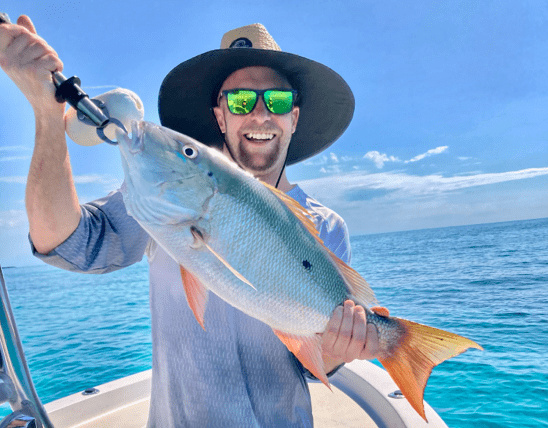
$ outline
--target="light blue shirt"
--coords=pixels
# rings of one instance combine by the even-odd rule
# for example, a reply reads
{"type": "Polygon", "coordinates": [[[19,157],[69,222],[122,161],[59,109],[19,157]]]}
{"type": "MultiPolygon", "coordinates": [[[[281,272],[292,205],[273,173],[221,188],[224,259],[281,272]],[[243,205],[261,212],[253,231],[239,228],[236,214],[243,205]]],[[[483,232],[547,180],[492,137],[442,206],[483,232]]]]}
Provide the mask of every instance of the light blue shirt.
{"type": "MultiPolygon", "coordinates": [[[[152,386],[148,428],[171,427],[313,427],[310,395],[305,376],[312,377],[274,334],[269,326],[239,311],[210,292],[205,317],[206,332],[200,327],[187,303],[178,265],[158,246],[126,211],[121,193],[117,191],[105,197],[82,206],[82,218],[75,232],[63,243],[46,255],[38,254],[31,242],[33,254],[47,263],[72,271],[87,273],[107,273],[140,261],[146,253],[149,263],[153,358],[152,386]]],[[[287,193],[308,210],[326,246],[347,264],[350,259],[350,245],[346,225],[338,215],[308,196],[297,186],[287,193]]]]}

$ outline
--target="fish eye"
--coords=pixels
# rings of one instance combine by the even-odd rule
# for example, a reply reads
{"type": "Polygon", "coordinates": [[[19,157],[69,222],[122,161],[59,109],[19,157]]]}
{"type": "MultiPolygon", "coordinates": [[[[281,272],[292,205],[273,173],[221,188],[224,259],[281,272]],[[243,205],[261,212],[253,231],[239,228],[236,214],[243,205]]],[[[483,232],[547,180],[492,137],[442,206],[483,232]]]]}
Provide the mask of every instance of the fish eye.
{"type": "Polygon", "coordinates": [[[193,159],[197,157],[198,153],[198,152],[193,146],[189,145],[185,145],[182,149],[182,153],[187,157],[190,159],[193,159]]]}

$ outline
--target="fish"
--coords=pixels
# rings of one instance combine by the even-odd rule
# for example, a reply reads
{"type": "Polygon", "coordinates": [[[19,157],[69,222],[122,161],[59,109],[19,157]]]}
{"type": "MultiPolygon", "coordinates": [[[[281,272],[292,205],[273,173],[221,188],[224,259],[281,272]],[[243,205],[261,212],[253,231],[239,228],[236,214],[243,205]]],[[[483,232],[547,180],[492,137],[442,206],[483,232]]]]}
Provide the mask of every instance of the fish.
{"type": "Polygon", "coordinates": [[[259,180],[239,167],[218,150],[168,128],[146,121],[132,121],[130,136],[121,131],[117,134],[125,180],[122,192],[127,211],[179,265],[187,301],[198,323],[206,330],[205,312],[210,291],[232,306],[270,326],[274,333],[311,373],[329,387],[322,357],[322,335],[336,307],[349,298],[365,308],[367,321],[377,328],[379,344],[379,360],[416,412],[426,421],[423,400],[425,386],[434,366],[471,348],[484,349],[475,342],[462,336],[400,318],[390,316],[388,309],[378,306],[374,291],[362,276],[332,253],[323,243],[307,211],[297,202],[281,191],[259,180]]]}

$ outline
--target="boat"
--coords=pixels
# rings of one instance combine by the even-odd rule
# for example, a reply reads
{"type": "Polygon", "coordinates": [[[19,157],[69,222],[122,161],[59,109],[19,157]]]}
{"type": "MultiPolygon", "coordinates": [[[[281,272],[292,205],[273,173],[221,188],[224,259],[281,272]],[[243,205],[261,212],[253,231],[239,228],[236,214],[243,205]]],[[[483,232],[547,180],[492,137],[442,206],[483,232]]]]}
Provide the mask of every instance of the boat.
{"type": "MultiPolygon", "coordinates": [[[[0,353],[0,403],[9,403],[12,412],[0,421],[0,428],[26,427],[31,428],[90,428],[95,427],[146,428],[149,407],[152,371],[148,370],[97,386],[93,386],[85,390],[42,405],[32,381],[9,300],[7,289],[0,265],[0,353]]],[[[370,428],[447,428],[447,426],[431,406],[425,403],[427,423],[414,411],[385,370],[370,362],[357,360],[344,366],[330,378],[333,392],[317,381],[309,381],[315,428],[355,427],[370,428]]]]}

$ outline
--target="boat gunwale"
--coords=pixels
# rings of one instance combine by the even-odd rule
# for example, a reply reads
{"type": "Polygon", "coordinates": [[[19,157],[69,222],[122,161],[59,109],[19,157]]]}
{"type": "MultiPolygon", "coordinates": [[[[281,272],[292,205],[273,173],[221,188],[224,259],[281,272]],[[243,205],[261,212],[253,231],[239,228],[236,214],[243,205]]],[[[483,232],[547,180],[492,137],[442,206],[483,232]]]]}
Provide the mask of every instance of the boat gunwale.
{"type": "MultiPolygon", "coordinates": [[[[387,395],[398,389],[396,385],[385,370],[368,361],[357,360],[344,366],[330,378],[330,382],[345,394],[367,413],[379,428],[447,428],[447,426],[433,408],[425,402],[425,408],[428,424],[414,411],[406,399],[391,398],[387,395]]],[[[100,391],[95,394],[85,395],[79,392],[45,404],[48,414],[56,428],[71,428],[92,426],[103,418],[140,404],[144,406],[150,397],[152,370],[147,370],[142,372],[112,381],[96,387],[100,391]]],[[[148,403],[145,413],[148,417],[148,403]]],[[[327,387],[326,394],[331,394],[327,387]]],[[[319,409],[313,409],[313,413],[319,409]]],[[[146,424],[146,418],[142,425],[146,424]]]]}

